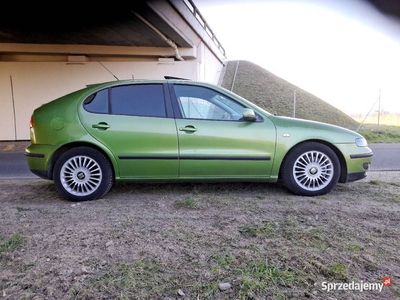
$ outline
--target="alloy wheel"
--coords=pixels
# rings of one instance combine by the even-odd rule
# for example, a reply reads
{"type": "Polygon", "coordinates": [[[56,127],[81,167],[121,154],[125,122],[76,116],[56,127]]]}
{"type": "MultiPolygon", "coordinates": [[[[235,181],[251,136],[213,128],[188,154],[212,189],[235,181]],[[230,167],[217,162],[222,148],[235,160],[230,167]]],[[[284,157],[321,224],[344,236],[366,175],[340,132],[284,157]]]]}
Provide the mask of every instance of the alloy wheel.
{"type": "Polygon", "coordinates": [[[331,181],[333,177],[334,173],[334,167],[332,162],[330,158],[325,154],[321,152],[317,151],[310,151],[305,153],[298,157],[293,166],[293,176],[298,185],[304,189],[310,191],[315,191],[320,190],[327,186],[331,181]]]}
{"type": "Polygon", "coordinates": [[[77,196],[85,196],[90,194],[96,191],[99,187],[101,183],[103,174],[100,166],[97,161],[87,156],[74,156],[67,160],[63,165],[60,172],[60,180],[65,190],[66,190],[71,194],[77,196]]]}

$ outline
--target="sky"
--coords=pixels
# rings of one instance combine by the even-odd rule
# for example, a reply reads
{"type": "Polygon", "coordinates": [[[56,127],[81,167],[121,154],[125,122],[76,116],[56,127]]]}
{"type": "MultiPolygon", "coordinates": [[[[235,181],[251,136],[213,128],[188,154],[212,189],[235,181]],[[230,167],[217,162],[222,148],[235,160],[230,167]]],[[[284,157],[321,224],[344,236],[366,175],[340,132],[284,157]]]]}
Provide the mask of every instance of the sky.
{"type": "Polygon", "coordinates": [[[348,114],[360,114],[367,115],[370,110],[378,110],[379,99],[382,110],[400,114],[400,20],[381,13],[366,1],[358,0],[226,0],[194,0],[195,4],[226,52],[227,60],[247,60],[255,63],[278,76],[313,94],[348,114]]]}

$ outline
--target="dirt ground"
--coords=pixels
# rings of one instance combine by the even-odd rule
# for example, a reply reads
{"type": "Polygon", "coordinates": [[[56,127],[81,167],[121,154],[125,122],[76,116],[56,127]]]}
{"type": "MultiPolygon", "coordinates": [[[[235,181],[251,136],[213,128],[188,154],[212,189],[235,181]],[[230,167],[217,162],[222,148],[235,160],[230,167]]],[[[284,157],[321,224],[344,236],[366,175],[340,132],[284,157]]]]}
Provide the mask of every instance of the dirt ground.
{"type": "Polygon", "coordinates": [[[31,143],[28,141],[16,141],[18,142],[12,141],[0,141],[0,152],[24,152],[24,149],[31,143]]]}
{"type": "Polygon", "coordinates": [[[66,201],[57,194],[52,182],[39,179],[17,180],[0,180],[0,298],[7,299],[325,299],[400,299],[400,172],[370,172],[366,179],[348,184],[340,184],[328,195],[317,197],[301,197],[290,194],[279,184],[252,183],[194,184],[117,184],[103,199],[78,203],[66,201]],[[381,291],[355,289],[355,284],[380,284],[387,275],[392,284],[383,287],[381,291]],[[354,284],[352,289],[327,291],[327,286],[336,283],[354,284]]]}

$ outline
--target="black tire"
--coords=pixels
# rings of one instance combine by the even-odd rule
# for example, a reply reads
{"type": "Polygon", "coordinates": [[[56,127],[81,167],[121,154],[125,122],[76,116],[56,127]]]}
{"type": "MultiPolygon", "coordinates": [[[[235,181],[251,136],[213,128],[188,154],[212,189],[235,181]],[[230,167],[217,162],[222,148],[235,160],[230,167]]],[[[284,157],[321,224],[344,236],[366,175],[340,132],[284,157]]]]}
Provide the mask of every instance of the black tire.
{"type": "Polygon", "coordinates": [[[305,196],[313,196],[324,195],[331,191],[338,182],[341,170],[339,159],[333,150],[326,145],[316,142],[306,142],[296,146],[288,153],[283,162],[281,168],[281,176],[283,183],[289,190],[295,194],[305,196]]]}
{"type": "Polygon", "coordinates": [[[69,150],[62,154],[55,164],[53,176],[56,189],[65,199],[76,201],[81,201],[94,200],[102,197],[109,191],[113,184],[113,173],[111,165],[109,161],[102,153],[95,149],[88,147],[77,147],[69,150]]]}

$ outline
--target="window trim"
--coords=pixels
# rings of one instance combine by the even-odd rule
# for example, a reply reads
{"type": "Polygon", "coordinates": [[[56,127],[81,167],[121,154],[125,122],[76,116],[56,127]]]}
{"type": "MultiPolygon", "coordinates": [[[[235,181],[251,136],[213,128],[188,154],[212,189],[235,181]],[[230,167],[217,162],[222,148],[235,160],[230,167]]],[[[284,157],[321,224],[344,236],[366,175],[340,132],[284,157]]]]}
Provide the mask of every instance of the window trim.
{"type": "MultiPolygon", "coordinates": [[[[163,118],[174,118],[174,111],[170,93],[167,83],[154,83],[150,82],[148,83],[138,83],[124,84],[116,85],[100,89],[92,93],[88,96],[82,101],[82,106],[84,110],[88,113],[93,114],[106,115],[121,116],[140,117],[163,118]],[[119,114],[113,113],[112,108],[112,92],[113,88],[123,87],[130,86],[138,86],[138,85],[142,86],[147,85],[156,85],[162,87],[163,98],[164,104],[165,116],[153,116],[125,114],[119,114]],[[97,112],[91,111],[86,108],[86,105],[90,103],[85,103],[88,98],[98,93],[107,90],[107,112],[97,112]]],[[[95,99],[93,98],[91,102],[95,99]]]]}

